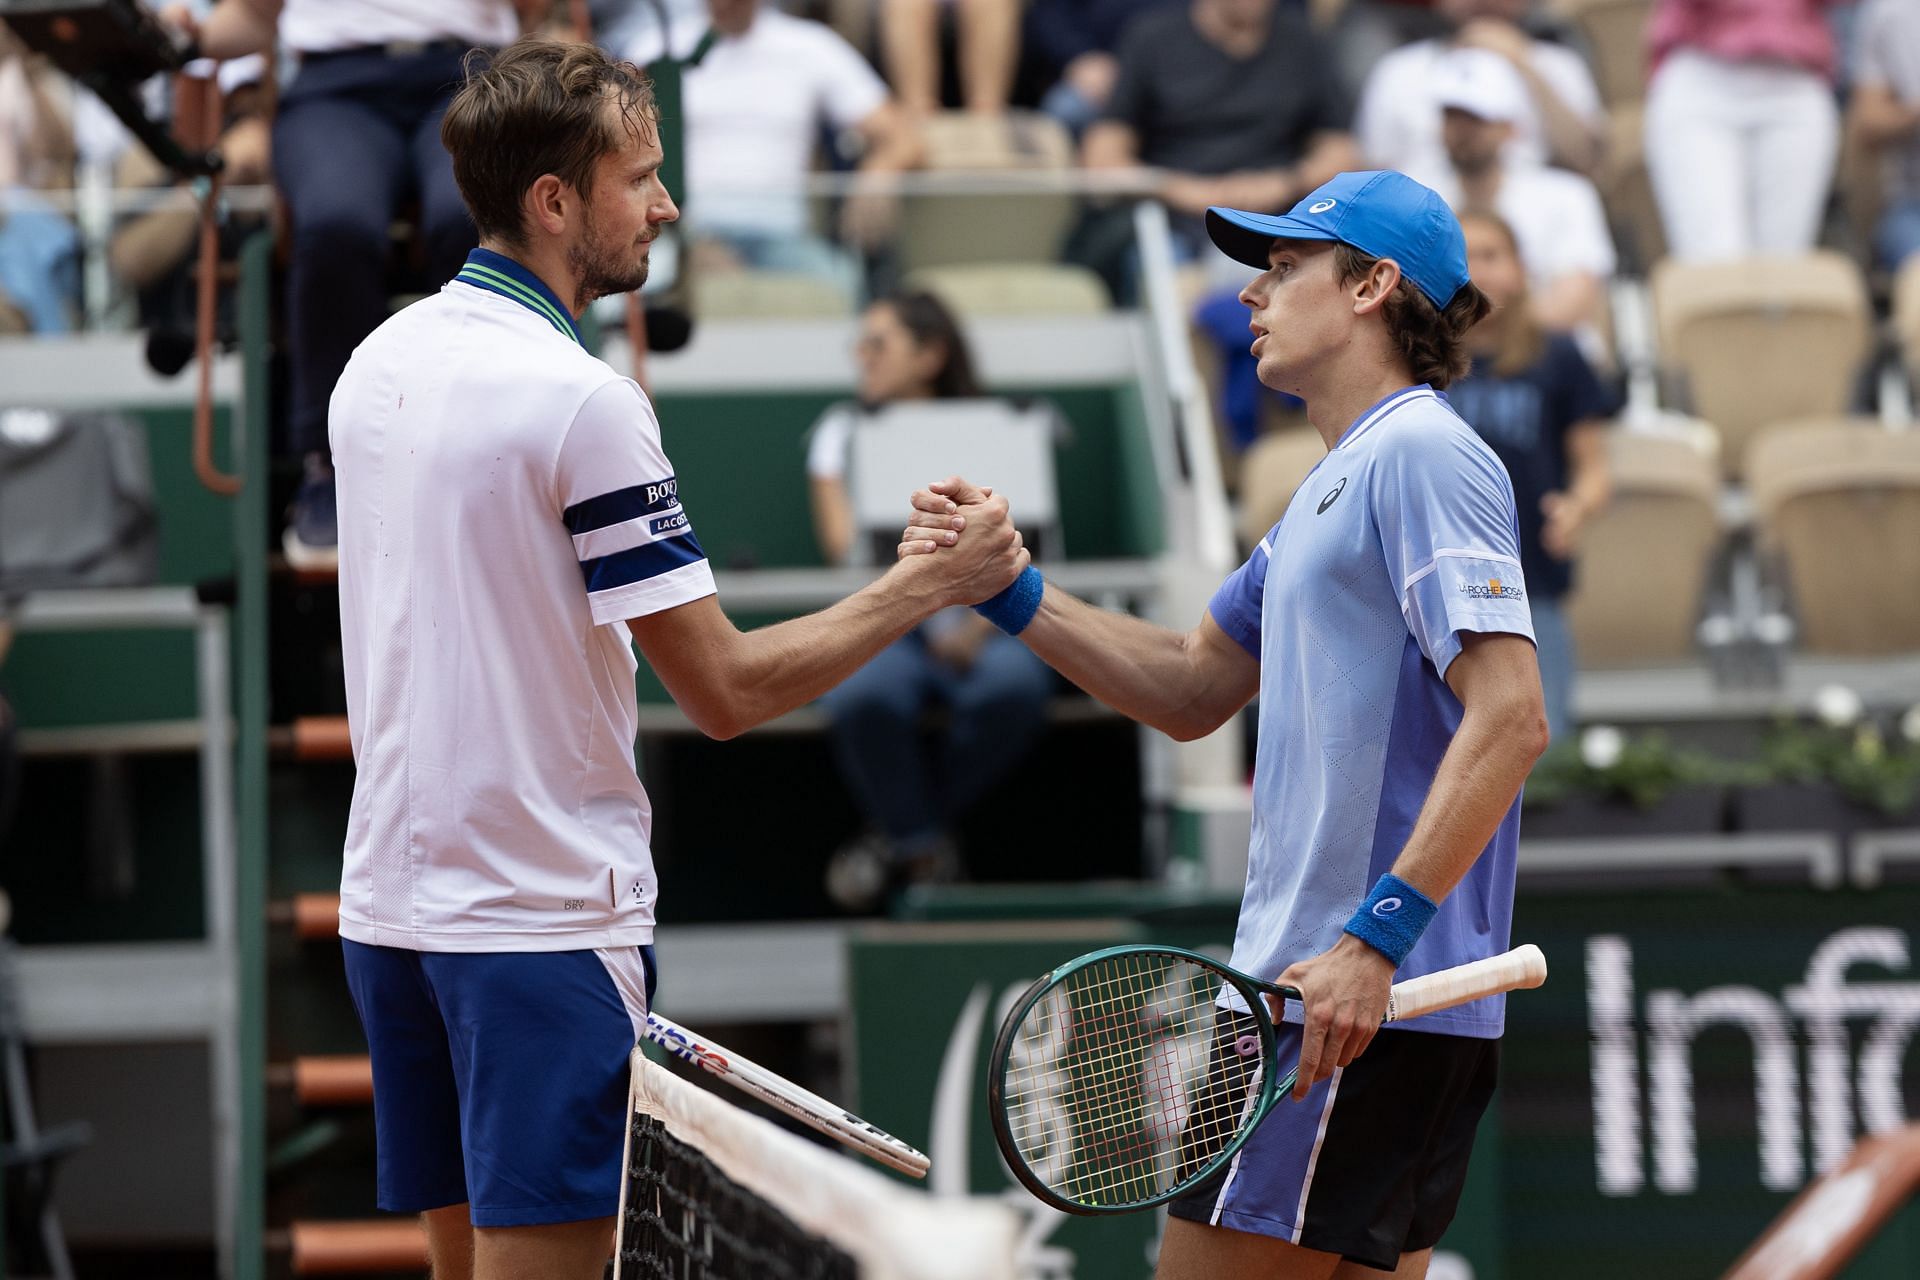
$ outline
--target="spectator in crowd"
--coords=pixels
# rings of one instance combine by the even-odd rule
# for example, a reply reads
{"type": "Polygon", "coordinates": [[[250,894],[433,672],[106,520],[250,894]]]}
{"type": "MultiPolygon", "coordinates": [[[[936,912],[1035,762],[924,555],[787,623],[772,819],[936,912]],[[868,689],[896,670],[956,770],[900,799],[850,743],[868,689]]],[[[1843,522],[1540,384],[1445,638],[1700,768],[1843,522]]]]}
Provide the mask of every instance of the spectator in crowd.
{"type": "Polygon", "coordinates": [[[1451,48],[1479,48],[1498,54],[1520,74],[1526,87],[1528,112],[1516,123],[1510,158],[1516,164],[1548,163],[1589,174],[1599,159],[1607,121],[1594,76],[1579,55],[1566,47],[1533,37],[1523,26],[1531,0],[1436,0],[1436,10],[1453,27],[1450,35],[1417,41],[1381,57],[1367,78],[1354,124],[1361,149],[1369,163],[1414,174],[1438,172],[1447,164],[1436,95],[1444,56],[1451,48]]]}
{"type": "MultiPolygon", "coordinates": [[[[951,823],[1020,761],[1042,730],[1052,675],[1030,650],[969,609],[950,609],[900,640],[822,699],[843,776],[876,831],[837,852],[828,871],[828,892],[846,909],[869,909],[891,883],[951,879],[960,871],[958,853],[951,823]],[[937,764],[922,749],[920,715],[936,702],[950,711],[937,764]]],[[[865,311],[857,341],[858,403],[830,408],[811,432],[807,466],[816,539],[826,560],[840,564],[862,558],[847,479],[852,440],[867,412],[905,401],[976,397],[982,394],[963,333],[949,309],[930,293],[909,292],[875,302],[865,311]]]]}
{"type": "Polygon", "coordinates": [[[1834,98],[1835,46],[1824,11],[1832,0],[1659,0],[1648,29],[1652,72],[1646,106],[1644,154],[1671,254],[1678,259],[1704,261],[1807,252],[1816,240],[1830,191],[1839,147],[1839,111],[1834,98]]]}
{"type": "Polygon", "coordinates": [[[429,280],[451,280],[477,241],[439,137],[440,118],[463,77],[463,61],[470,48],[500,48],[518,37],[521,20],[547,8],[541,0],[221,0],[202,20],[181,4],[166,10],[169,22],[195,37],[205,55],[222,60],[271,51],[277,39],[300,63],[280,99],[272,137],[272,162],[290,221],[287,312],[291,406],[288,439],[305,467],[283,542],[289,561],[307,567],[331,566],[337,559],[337,522],[326,416],[331,393],[351,352],[388,314],[389,227],[404,210],[417,205],[419,234],[429,280]]]}
{"type": "Polygon", "coordinates": [[[1542,327],[1530,311],[1527,271],[1514,230],[1492,212],[1462,214],[1471,279],[1494,304],[1494,311],[1468,334],[1473,361],[1469,375],[1447,388],[1449,402],[1500,457],[1513,483],[1523,575],[1529,596],[1551,737],[1557,741],[1573,729],[1572,684],[1578,662],[1560,603],[1570,588],[1582,529],[1609,501],[1610,482],[1605,453],[1605,424],[1619,407],[1571,338],[1542,327]]]}
{"type": "MultiPolygon", "coordinates": [[[[1084,135],[1083,162],[1090,169],[1117,170],[1145,164],[1160,171],[1159,196],[1174,216],[1175,233],[1189,256],[1211,251],[1202,218],[1213,204],[1256,210],[1282,210],[1335,174],[1354,166],[1355,156],[1328,49],[1303,18],[1272,0],[1189,0],[1188,4],[1154,9],[1133,20],[1120,40],[1116,81],[1104,114],[1084,135]]],[[[1131,216],[1123,209],[1099,217],[1122,224],[1120,234],[1084,223],[1075,255],[1113,283],[1123,283],[1115,262],[1126,259],[1131,216]]]]}
{"type": "Polygon", "coordinates": [[[1003,113],[1007,108],[1019,54],[1020,0],[879,0],[881,59],[888,81],[903,107],[919,116],[937,112],[943,104],[942,45],[943,27],[950,21],[958,39],[959,103],[969,112],[991,116],[1003,113]]]}
{"type": "Polygon", "coordinates": [[[1168,4],[1173,0],[1032,0],[1025,13],[1026,49],[1048,86],[1041,100],[1041,110],[1063,123],[1077,138],[1105,111],[1120,71],[1116,51],[1123,30],[1139,13],[1168,4]]]}
{"type": "Polygon", "coordinates": [[[1876,235],[1876,254],[1882,265],[1894,270],[1920,249],[1920,7],[1911,0],[1867,0],[1858,17],[1850,110],[1857,135],[1880,153],[1884,176],[1884,205],[1876,235]]]}
{"type": "Polygon", "coordinates": [[[71,123],[52,81],[54,74],[0,24],[0,301],[8,315],[0,319],[0,332],[62,333],[71,328],[78,295],[79,240],[74,226],[41,191],[73,187],[74,150],[71,123]]]}
{"type": "Polygon", "coordinates": [[[647,27],[624,53],[643,66],[668,51],[683,58],[693,52],[710,25],[717,39],[683,78],[684,168],[688,196],[682,216],[699,271],[747,268],[816,274],[853,290],[856,268],[841,250],[812,233],[808,201],[800,192],[822,127],[859,142],[858,173],[873,181],[871,189],[857,192],[842,205],[840,234],[854,245],[873,248],[891,232],[898,204],[885,187],[893,175],[919,165],[923,146],[910,118],[859,53],[828,26],[789,15],[759,0],[711,0],[707,15],[675,23],[668,33],[647,27]]]}
{"type": "MultiPolygon", "coordinates": [[[[197,265],[201,223],[200,200],[190,183],[178,180],[164,201],[133,216],[115,230],[107,251],[116,281],[138,294],[140,323],[148,332],[148,364],[165,375],[176,373],[192,356],[197,330],[197,265]]],[[[265,186],[271,182],[270,148],[271,114],[264,56],[252,55],[219,65],[218,81],[223,97],[223,128],[218,145],[224,164],[223,179],[228,189],[265,186]]],[[[221,259],[232,260],[247,237],[269,224],[265,211],[233,209],[224,216],[220,229],[221,259]]],[[[162,184],[170,178],[151,154],[136,146],[126,153],[117,176],[120,186],[137,189],[162,184]]],[[[232,290],[221,290],[219,328],[231,331],[232,290]]]]}
{"type": "Polygon", "coordinates": [[[1529,112],[1526,85],[1507,59],[1481,48],[1451,50],[1436,66],[1435,82],[1448,167],[1433,175],[1414,172],[1459,212],[1494,212],[1514,231],[1528,276],[1530,294],[1525,306],[1532,322],[1552,332],[1582,334],[1590,353],[1598,354],[1597,325],[1606,302],[1606,285],[1617,263],[1601,197],[1587,178],[1565,170],[1515,162],[1512,156],[1518,128],[1529,112]]]}

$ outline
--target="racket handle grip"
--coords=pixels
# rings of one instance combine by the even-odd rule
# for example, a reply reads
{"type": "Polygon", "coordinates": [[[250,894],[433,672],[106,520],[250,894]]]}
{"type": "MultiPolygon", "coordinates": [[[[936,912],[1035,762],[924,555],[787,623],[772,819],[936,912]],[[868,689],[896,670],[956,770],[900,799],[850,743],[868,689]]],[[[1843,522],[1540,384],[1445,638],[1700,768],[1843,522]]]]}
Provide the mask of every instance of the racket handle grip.
{"type": "Polygon", "coordinates": [[[1540,987],[1547,976],[1546,959],[1538,946],[1529,943],[1495,956],[1423,975],[1393,986],[1384,1023],[1403,1020],[1512,990],[1540,987]]]}

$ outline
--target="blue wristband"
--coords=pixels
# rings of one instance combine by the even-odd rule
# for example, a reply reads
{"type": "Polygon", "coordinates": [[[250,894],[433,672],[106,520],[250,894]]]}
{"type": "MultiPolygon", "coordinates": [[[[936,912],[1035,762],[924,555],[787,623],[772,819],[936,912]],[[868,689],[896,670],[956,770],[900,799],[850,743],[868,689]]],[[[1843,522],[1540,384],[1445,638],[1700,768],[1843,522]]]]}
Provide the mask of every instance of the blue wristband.
{"type": "Polygon", "coordinates": [[[1396,969],[1402,964],[1436,914],[1437,905],[1416,889],[1390,872],[1380,877],[1368,898],[1345,925],[1344,932],[1365,942],[1391,961],[1396,969]]]}
{"type": "Polygon", "coordinates": [[[1045,580],[1038,570],[1029,565],[1008,587],[990,599],[973,606],[976,611],[1008,635],[1017,636],[1025,629],[1037,612],[1044,594],[1045,580]]]}

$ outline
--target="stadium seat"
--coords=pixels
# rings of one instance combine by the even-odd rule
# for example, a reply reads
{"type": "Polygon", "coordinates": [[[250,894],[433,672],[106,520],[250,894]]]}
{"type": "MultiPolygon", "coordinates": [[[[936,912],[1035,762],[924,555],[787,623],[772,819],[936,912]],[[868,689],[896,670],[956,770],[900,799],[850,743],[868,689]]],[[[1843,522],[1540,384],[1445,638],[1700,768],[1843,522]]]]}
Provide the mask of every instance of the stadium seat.
{"type": "Polygon", "coordinates": [[[703,271],[694,279],[694,312],[704,319],[793,318],[837,318],[851,315],[854,310],[852,298],[833,282],[805,273],[749,270],[745,271],[703,271]]]}
{"type": "Polygon", "coordinates": [[[1595,184],[1602,197],[1616,245],[1632,270],[1647,274],[1667,252],[1665,233],[1645,162],[1643,106],[1638,101],[1617,105],[1609,114],[1609,142],[1595,175],[1595,184]]]}
{"type": "Polygon", "coordinates": [[[1109,307],[1109,294],[1097,275],[1084,267],[1038,263],[974,263],[922,269],[908,277],[908,286],[933,292],[963,317],[1042,315],[1087,315],[1105,312],[1109,307]]]}
{"type": "Polygon", "coordinates": [[[1648,77],[1646,30],[1653,5],[1651,0],[1558,0],[1554,7],[1579,30],[1603,101],[1611,107],[1638,101],[1644,93],[1648,77]]]}
{"type": "Polygon", "coordinates": [[[1714,424],[1722,436],[1722,460],[1729,475],[1741,475],[1750,439],[1771,425],[1790,420],[1831,416],[1845,412],[1872,340],[1868,292],[1857,265],[1840,253],[1822,250],[1796,257],[1762,257],[1723,263],[1662,262],[1654,271],[1652,285],[1662,371],[1678,375],[1690,412],[1714,424]]]}
{"type": "Polygon", "coordinates": [[[1762,547],[1783,564],[1803,650],[1844,656],[1920,652],[1920,506],[1920,433],[1887,431],[1870,419],[1842,419],[1780,426],[1754,445],[1748,473],[1762,547]]]}
{"type": "Polygon", "coordinates": [[[1718,509],[1720,481],[1711,448],[1685,434],[1617,429],[1608,440],[1614,492],[1610,506],[1584,531],[1573,591],[1565,605],[1583,668],[1666,664],[1692,655],[1704,587],[1721,536],[1718,509]]]}
{"type": "Polygon", "coordinates": [[[1318,432],[1309,427],[1278,431],[1263,435],[1247,449],[1240,463],[1240,508],[1237,530],[1243,548],[1254,547],[1280,519],[1297,488],[1328,451],[1318,432]]]}
{"type": "Polygon", "coordinates": [[[941,113],[921,123],[926,146],[925,169],[932,173],[978,173],[991,176],[991,191],[909,196],[903,204],[900,247],[902,267],[909,272],[926,267],[961,263],[1054,262],[1075,216],[1076,200],[1054,177],[1072,172],[1074,160],[1072,140],[1060,123],[1037,113],[1016,111],[996,119],[959,112],[941,113]],[[1021,189],[1023,174],[1036,179],[1031,192],[1021,189]]]}

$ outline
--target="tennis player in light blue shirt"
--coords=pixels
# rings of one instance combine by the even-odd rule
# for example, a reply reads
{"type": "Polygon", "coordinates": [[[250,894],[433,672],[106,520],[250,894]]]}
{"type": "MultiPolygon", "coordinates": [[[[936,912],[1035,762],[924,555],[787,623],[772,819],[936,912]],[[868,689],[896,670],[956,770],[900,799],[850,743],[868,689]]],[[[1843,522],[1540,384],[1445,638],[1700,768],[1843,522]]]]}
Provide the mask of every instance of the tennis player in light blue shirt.
{"type": "MultiPolygon", "coordinates": [[[[1378,1031],[1392,982],[1508,949],[1521,784],[1547,741],[1511,484],[1499,460],[1447,403],[1443,388],[1467,368],[1463,337],[1489,306],[1468,278],[1463,236],[1455,216],[1435,193],[1397,172],[1343,173],[1279,216],[1216,208],[1207,217],[1216,245],[1261,273],[1243,292],[1261,382],[1300,397],[1328,449],[1278,522],[1215,595],[1198,625],[1184,634],[1086,604],[1029,572],[981,609],[1081,687],[1130,716],[1183,740],[1210,733],[1260,695],[1249,871],[1231,964],[1303,991],[1282,1039],[1301,1059],[1295,1104],[1272,1111],[1228,1168],[1172,1204],[1157,1274],[1164,1280],[1238,1275],[1347,1280],[1371,1274],[1420,1277],[1457,1204],[1476,1127],[1494,1088],[1504,1004],[1496,997],[1378,1031]]],[[[959,479],[917,493],[901,554],[935,553],[966,536],[951,508],[978,494],[959,479]]],[[[1245,1010],[1222,1009],[1214,1069],[1237,1051],[1245,1010]]]]}

